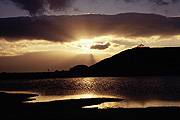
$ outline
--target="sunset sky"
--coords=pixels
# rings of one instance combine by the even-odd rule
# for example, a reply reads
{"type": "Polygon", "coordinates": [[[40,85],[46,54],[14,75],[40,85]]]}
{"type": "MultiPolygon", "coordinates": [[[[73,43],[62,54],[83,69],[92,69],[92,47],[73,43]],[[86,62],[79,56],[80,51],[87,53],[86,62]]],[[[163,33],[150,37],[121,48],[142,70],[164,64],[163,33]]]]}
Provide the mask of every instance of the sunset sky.
{"type": "Polygon", "coordinates": [[[154,47],[167,47],[180,46],[180,0],[0,0],[0,72],[32,72],[47,71],[49,68],[51,71],[60,70],[68,70],[69,68],[79,64],[91,65],[103,59],[118,53],[126,49],[134,47],[142,43],[147,46],[154,47]]]}

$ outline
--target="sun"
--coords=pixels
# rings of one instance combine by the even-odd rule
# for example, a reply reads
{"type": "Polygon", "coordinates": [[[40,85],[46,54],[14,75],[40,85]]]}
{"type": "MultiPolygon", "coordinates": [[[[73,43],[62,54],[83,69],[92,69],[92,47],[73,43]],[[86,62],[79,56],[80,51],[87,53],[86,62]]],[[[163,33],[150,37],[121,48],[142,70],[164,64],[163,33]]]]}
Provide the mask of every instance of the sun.
{"type": "Polygon", "coordinates": [[[90,49],[93,44],[93,41],[89,39],[82,39],[79,41],[81,46],[85,48],[89,48],[90,49]]]}
{"type": "Polygon", "coordinates": [[[91,47],[94,43],[93,44],[93,40],[89,39],[81,39],[79,42],[79,44],[82,50],[82,52],[89,54],[92,53],[91,47]]]}
{"type": "MultiPolygon", "coordinates": [[[[71,43],[66,44],[66,46],[70,51],[82,54],[89,54],[98,55],[102,54],[103,55],[108,54],[112,54],[109,51],[105,50],[106,49],[100,50],[93,47],[95,46],[103,44],[101,45],[103,45],[107,43],[109,43],[112,41],[110,40],[117,39],[113,36],[107,35],[109,36],[98,36],[90,38],[78,38],[74,41],[70,42],[71,43]]],[[[119,50],[118,51],[119,53],[119,50]]]]}

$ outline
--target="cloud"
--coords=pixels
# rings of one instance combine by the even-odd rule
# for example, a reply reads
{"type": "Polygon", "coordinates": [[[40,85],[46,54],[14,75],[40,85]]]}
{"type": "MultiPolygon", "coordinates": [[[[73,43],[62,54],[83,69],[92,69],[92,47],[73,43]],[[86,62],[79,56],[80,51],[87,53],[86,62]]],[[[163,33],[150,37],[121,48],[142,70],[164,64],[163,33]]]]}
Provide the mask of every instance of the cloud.
{"type": "MultiPolygon", "coordinates": [[[[132,3],[130,8],[127,9],[131,9],[130,10],[140,3],[145,3],[145,6],[141,8],[143,9],[141,10],[145,9],[144,7],[148,8],[149,6],[153,8],[151,9],[154,9],[154,7],[171,5],[171,4],[176,4],[177,7],[176,6],[176,10],[178,7],[178,3],[177,5],[176,3],[180,2],[180,0],[111,0],[111,2],[107,1],[93,0],[0,0],[0,2],[2,1],[5,3],[10,3],[14,5],[23,10],[28,11],[29,14],[33,16],[45,14],[44,13],[52,13],[52,11],[65,11],[69,8],[72,7],[73,10],[77,12],[87,12],[85,11],[79,11],[84,7],[81,6],[89,5],[87,8],[91,8],[89,6],[93,6],[93,8],[96,8],[96,11],[100,10],[101,7],[99,6],[104,6],[105,4],[114,3],[118,5],[118,6],[122,6],[132,3]],[[79,3],[83,3],[82,5],[75,8],[73,8],[73,5],[77,5],[75,4],[79,2],[79,3]],[[83,2],[84,1],[86,2],[83,2]],[[50,9],[50,12],[49,11],[50,9]]],[[[135,11],[138,9],[136,8],[134,11],[135,11]]],[[[95,10],[91,11],[89,12],[95,12],[93,11],[95,10]]],[[[122,10],[118,11],[121,12],[122,10]]],[[[119,9],[119,8],[120,7],[116,8],[119,9]]],[[[150,12],[152,12],[151,10],[150,12]]]]}
{"type": "Polygon", "coordinates": [[[114,43],[116,47],[119,47],[120,45],[124,45],[126,48],[138,45],[138,42],[134,41],[122,40],[113,40],[112,43],[114,43]]]}
{"type": "MultiPolygon", "coordinates": [[[[160,6],[165,5],[173,4],[179,2],[180,2],[180,0],[123,0],[127,3],[136,3],[142,1],[147,1],[147,2],[155,4],[160,6]]],[[[118,1],[120,0],[116,0],[118,1]]]]}
{"type": "Polygon", "coordinates": [[[159,6],[164,5],[169,5],[170,4],[179,2],[180,0],[150,0],[148,1],[156,4],[157,5],[161,5],[159,6]]]}
{"type": "MultiPolygon", "coordinates": [[[[139,2],[139,0],[123,0],[127,3],[136,2],[139,2]]],[[[116,0],[118,1],[120,0],[116,0]]]]}
{"type": "MultiPolygon", "coordinates": [[[[29,14],[34,16],[35,15],[43,14],[43,13],[47,12],[47,6],[48,8],[48,9],[53,10],[64,10],[68,8],[74,0],[8,0],[15,4],[15,5],[21,9],[25,10],[29,12],[29,14]]],[[[1,0],[1,1],[5,1],[5,0],[1,0]]],[[[7,0],[6,0],[6,3],[7,1],[7,0]]]]}
{"type": "Polygon", "coordinates": [[[1,28],[0,33],[0,37],[10,41],[17,40],[25,39],[32,40],[37,39],[41,40],[42,39],[52,41],[65,41],[71,39],[73,39],[70,33],[68,33],[68,28],[60,26],[65,22],[61,23],[63,22],[56,23],[58,19],[59,20],[61,21],[61,16],[59,19],[57,16],[57,19],[52,17],[44,17],[36,18],[22,17],[24,18],[0,19],[0,24],[1,28]],[[59,26],[57,25],[58,23],[59,25],[59,26]],[[54,20],[51,20],[52,19],[54,20]],[[66,30],[63,30],[64,29],[66,30]]]}
{"type": "Polygon", "coordinates": [[[82,39],[83,38],[90,38],[98,36],[111,35],[127,37],[149,37],[159,35],[157,36],[163,37],[175,35],[180,35],[180,18],[176,17],[167,17],[158,15],[150,14],[125,13],[124,14],[112,15],[87,15],[65,16],[54,16],[30,17],[8,18],[0,18],[0,25],[1,26],[0,33],[0,37],[10,41],[14,41],[23,39],[30,40],[43,40],[63,42],[69,42],[82,39]]]}
{"type": "Polygon", "coordinates": [[[111,45],[109,42],[104,44],[99,44],[93,45],[92,44],[91,49],[104,50],[110,47],[111,45]]]}

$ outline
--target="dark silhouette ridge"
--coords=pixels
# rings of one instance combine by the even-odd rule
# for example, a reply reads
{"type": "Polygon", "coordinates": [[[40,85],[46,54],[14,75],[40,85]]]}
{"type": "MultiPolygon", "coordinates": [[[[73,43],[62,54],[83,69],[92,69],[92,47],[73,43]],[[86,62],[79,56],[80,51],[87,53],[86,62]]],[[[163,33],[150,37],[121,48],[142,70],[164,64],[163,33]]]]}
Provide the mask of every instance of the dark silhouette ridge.
{"type": "Polygon", "coordinates": [[[78,65],[74,67],[73,67],[68,71],[60,71],[56,70],[55,72],[23,73],[1,73],[0,75],[0,79],[41,79],[48,78],[69,77],[110,77],[131,76],[154,76],[169,75],[167,76],[174,75],[180,75],[180,47],[172,47],[158,48],[154,48],[146,47],[142,45],[139,46],[131,49],[126,50],[115,55],[110,58],[105,59],[89,67],[84,65],[78,65]]]}
{"type": "Polygon", "coordinates": [[[81,75],[79,76],[84,75],[88,74],[89,68],[88,66],[84,65],[79,65],[75,66],[69,69],[71,70],[69,72],[73,75],[81,75]]]}
{"type": "Polygon", "coordinates": [[[133,75],[180,75],[180,57],[179,55],[180,51],[180,47],[176,47],[156,48],[150,48],[148,47],[140,46],[132,49],[126,50],[110,58],[104,60],[94,65],[90,66],[90,70],[93,74],[103,76],[115,76],[128,75],[126,76],[133,75]]]}

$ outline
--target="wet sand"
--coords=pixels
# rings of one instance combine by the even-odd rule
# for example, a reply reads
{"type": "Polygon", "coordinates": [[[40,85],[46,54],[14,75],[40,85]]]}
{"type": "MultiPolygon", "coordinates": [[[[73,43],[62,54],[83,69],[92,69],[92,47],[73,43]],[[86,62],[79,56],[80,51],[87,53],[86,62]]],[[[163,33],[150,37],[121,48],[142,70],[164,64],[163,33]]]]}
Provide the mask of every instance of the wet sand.
{"type": "Polygon", "coordinates": [[[95,98],[83,99],[65,100],[61,100],[49,102],[37,103],[29,103],[26,101],[31,101],[33,96],[34,97],[38,95],[34,94],[23,94],[17,93],[19,94],[1,92],[0,95],[0,108],[1,114],[0,118],[7,119],[19,119],[17,120],[26,119],[78,119],[111,119],[119,119],[123,118],[130,119],[157,119],[157,117],[173,119],[176,118],[180,118],[179,113],[180,115],[180,108],[176,107],[171,107],[141,108],[135,108],[127,109],[123,108],[113,109],[103,109],[93,108],[87,109],[81,107],[100,104],[106,102],[117,102],[122,101],[122,99],[112,98],[95,98]]]}

